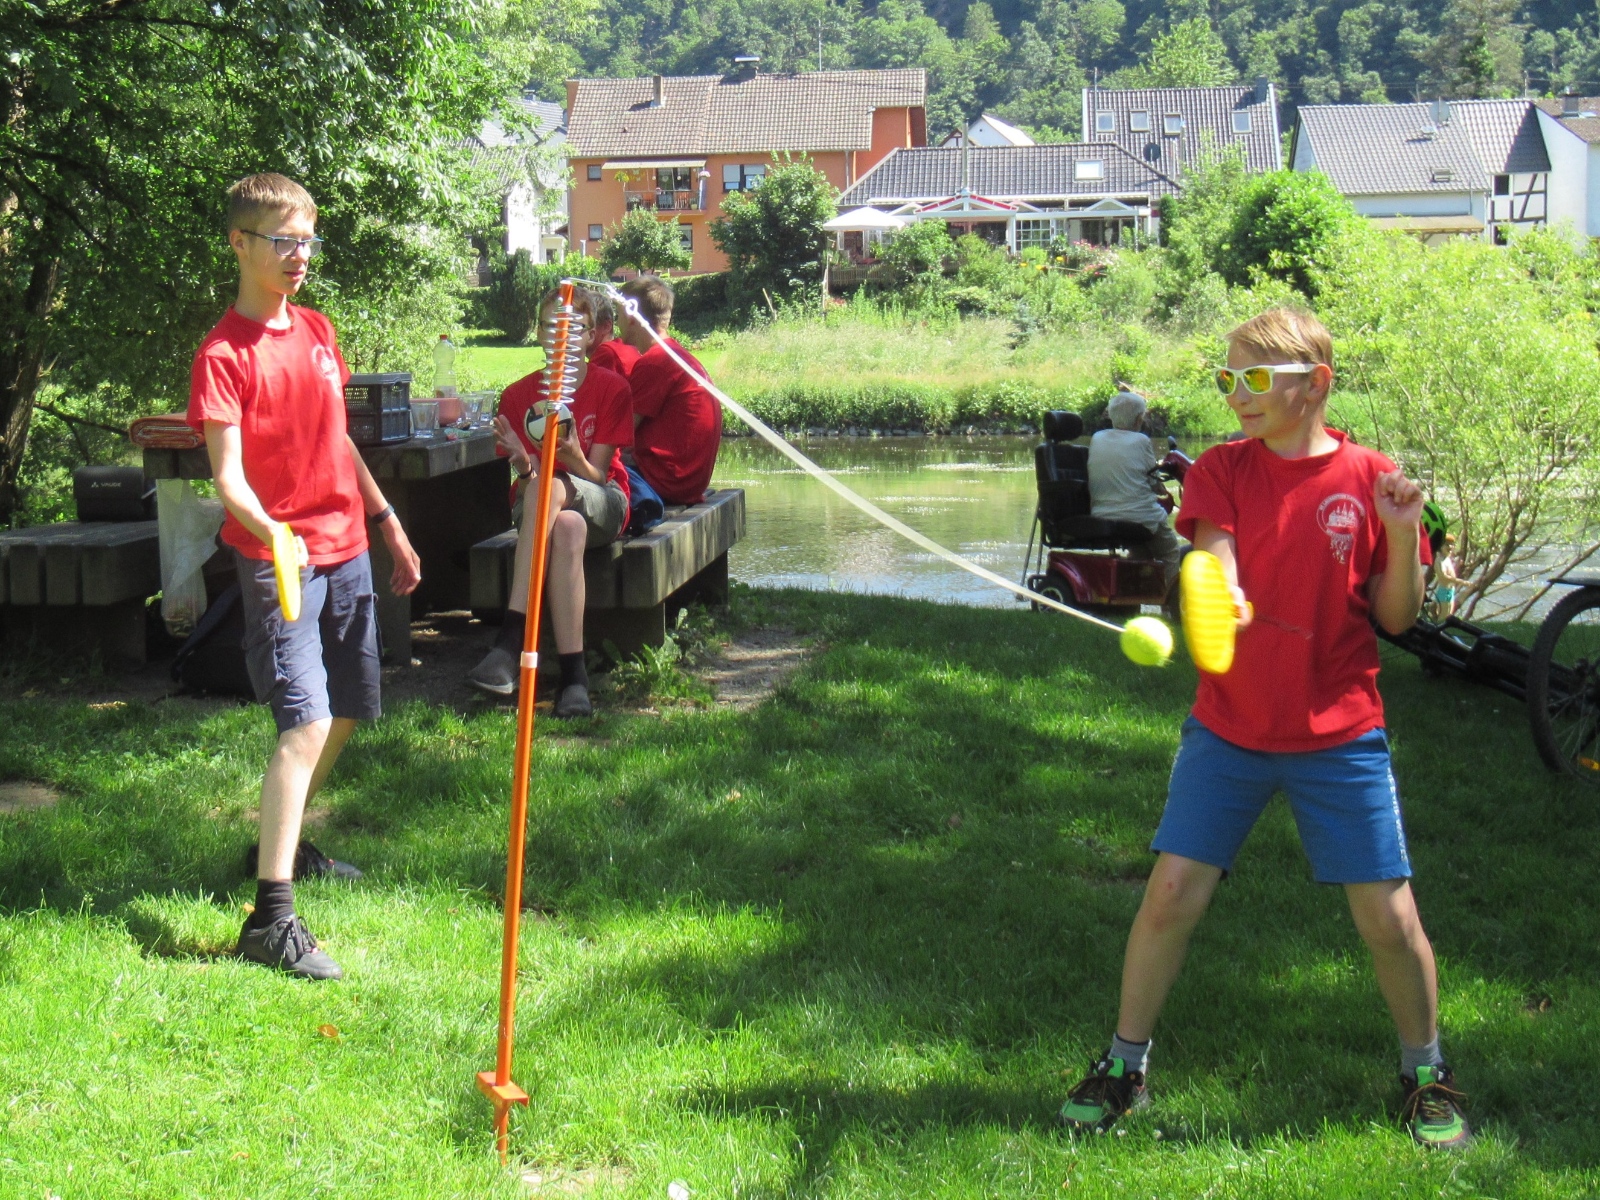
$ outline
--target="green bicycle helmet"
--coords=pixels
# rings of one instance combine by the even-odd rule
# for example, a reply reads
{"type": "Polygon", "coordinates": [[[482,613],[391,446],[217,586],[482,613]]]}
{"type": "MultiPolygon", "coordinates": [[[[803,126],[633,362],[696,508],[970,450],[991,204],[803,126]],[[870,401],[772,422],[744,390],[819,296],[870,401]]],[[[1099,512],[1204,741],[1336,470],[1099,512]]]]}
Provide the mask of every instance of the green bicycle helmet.
{"type": "Polygon", "coordinates": [[[1421,526],[1428,539],[1433,552],[1436,556],[1443,544],[1443,540],[1449,528],[1449,523],[1441,507],[1435,501],[1429,500],[1422,505],[1421,526]]]}

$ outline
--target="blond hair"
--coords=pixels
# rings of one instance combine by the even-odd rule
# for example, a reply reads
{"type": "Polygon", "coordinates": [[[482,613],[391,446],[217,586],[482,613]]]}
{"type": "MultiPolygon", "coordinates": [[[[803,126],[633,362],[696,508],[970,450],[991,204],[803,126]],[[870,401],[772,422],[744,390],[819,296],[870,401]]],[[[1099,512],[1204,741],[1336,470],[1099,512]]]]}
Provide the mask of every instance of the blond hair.
{"type": "Polygon", "coordinates": [[[670,285],[657,276],[644,275],[624,284],[621,289],[622,293],[636,301],[642,315],[656,331],[660,332],[664,324],[670,322],[676,296],[670,285]]]}
{"type": "Polygon", "coordinates": [[[1243,346],[1260,353],[1265,360],[1274,363],[1321,363],[1333,369],[1332,338],[1325,326],[1313,315],[1305,310],[1289,307],[1279,307],[1264,312],[1233,329],[1224,336],[1230,346],[1243,346]]]}
{"type": "Polygon", "coordinates": [[[239,179],[227,191],[227,227],[230,232],[236,229],[246,230],[265,216],[285,217],[289,215],[304,215],[315,221],[318,208],[308,191],[296,181],[278,173],[259,173],[239,179]]]}

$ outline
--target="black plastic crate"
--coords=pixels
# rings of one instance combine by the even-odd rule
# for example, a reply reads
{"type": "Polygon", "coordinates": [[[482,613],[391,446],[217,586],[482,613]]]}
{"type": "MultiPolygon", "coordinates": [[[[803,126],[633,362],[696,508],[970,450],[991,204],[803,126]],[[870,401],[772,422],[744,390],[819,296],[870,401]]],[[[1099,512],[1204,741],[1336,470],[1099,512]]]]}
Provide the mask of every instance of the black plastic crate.
{"type": "Polygon", "coordinates": [[[343,388],[347,412],[351,417],[361,413],[380,414],[409,411],[412,377],[411,373],[353,374],[343,388]]]}
{"type": "Polygon", "coordinates": [[[357,446],[383,445],[406,441],[411,437],[411,416],[409,406],[405,410],[376,413],[368,411],[351,411],[347,413],[347,430],[350,437],[357,446]]]}

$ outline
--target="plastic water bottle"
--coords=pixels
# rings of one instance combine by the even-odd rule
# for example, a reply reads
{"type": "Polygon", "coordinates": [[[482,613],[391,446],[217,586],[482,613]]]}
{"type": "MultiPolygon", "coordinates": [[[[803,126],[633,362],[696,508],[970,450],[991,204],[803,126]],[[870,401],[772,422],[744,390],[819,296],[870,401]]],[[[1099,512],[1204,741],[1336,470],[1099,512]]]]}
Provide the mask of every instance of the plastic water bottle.
{"type": "Polygon", "coordinates": [[[457,350],[447,335],[442,334],[433,351],[434,373],[434,393],[436,397],[457,397],[457,391],[454,367],[457,350]]]}

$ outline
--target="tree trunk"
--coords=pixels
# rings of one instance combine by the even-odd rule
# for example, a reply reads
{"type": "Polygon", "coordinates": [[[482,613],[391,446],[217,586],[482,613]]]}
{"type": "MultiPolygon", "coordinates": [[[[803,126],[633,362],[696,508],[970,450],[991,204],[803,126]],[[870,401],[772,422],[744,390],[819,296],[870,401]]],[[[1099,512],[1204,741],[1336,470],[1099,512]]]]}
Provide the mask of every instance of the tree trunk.
{"type": "Polygon", "coordinates": [[[45,355],[48,314],[58,292],[61,259],[53,252],[35,258],[25,291],[0,330],[0,527],[9,526],[19,501],[19,475],[45,355]]]}

